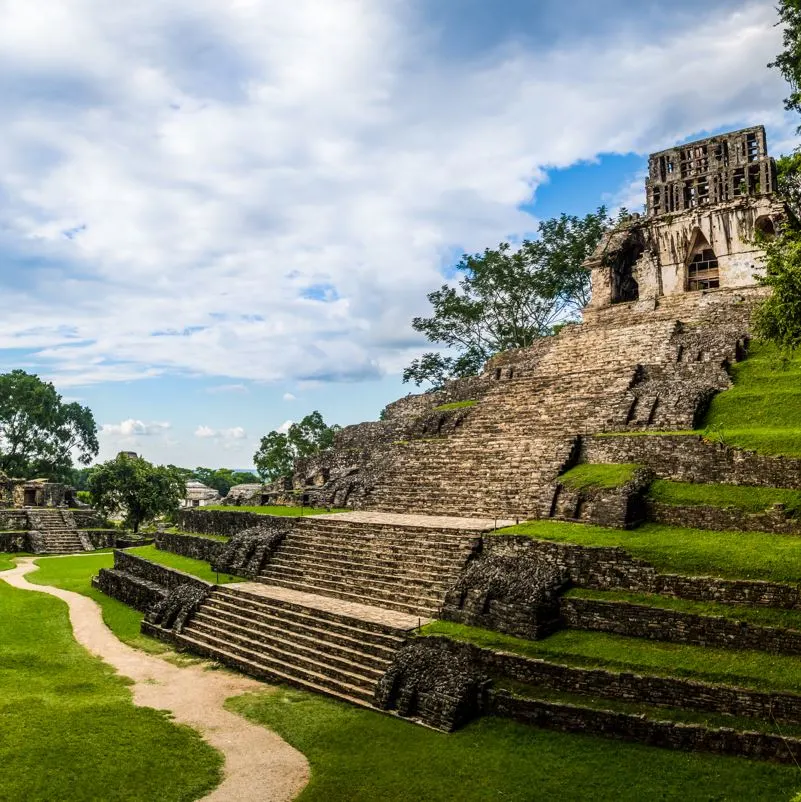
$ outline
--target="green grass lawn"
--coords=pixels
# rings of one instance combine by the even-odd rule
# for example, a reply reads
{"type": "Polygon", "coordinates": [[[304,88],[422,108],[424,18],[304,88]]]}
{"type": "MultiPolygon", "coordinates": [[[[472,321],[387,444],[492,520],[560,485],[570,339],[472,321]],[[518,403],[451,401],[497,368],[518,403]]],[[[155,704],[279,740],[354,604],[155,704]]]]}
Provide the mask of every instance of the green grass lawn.
{"type": "Polygon", "coordinates": [[[757,579],[778,582],[798,583],[801,579],[801,540],[798,536],[749,532],[700,530],[656,524],[647,524],[633,530],[625,530],[545,520],[524,523],[496,531],[500,535],[516,534],[537,539],[591,546],[619,546],[634,557],[645,560],[662,572],[701,576],[708,575],[726,578],[757,579]]]}
{"type": "Polygon", "coordinates": [[[247,512],[267,515],[296,517],[301,516],[326,514],[344,512],[350,511],[346,509],[334,508],[330,509],[309,507],[291,506],[241,506],[209,505],[200,509],[204,510],[214,510],[232,512],[247,512]]]}
{"type": "Polygon", "coordinates": [[[712,401],[706,422],[709,431],[713,431],[728,444],[769,454],[780,454],[801,457],[801,352],[783,364],[776,348],[754,342],[750,348],[748,358],[732,366],[731,371],[734,387],[716,396],[712,401]]]}
{"type": "Polygon", "coordinates": [[[792,515],[797,515],[801,509],[801,491],[781,488],[756,487],[722,484],[699,484],[676,482],[665,480],[655,480],[649,488],[648,495],[653,501],[678,506],[693,506],[700,505],[718,507],[734,507],[747,512],[763,512],[774,504],[782,503],[792,515]]]}
{"type": "Polygon", "coordinates": [[[635,473],[640,466],[628,463],[618,464],[590,464],[584,463],[574,467],[557,478],[560,482],[576,490],[591,488],[607,488],[620,487],[633,479],[635,473]]]}
{"type": "Polygon", "coordinates": [[[13,557],[17,556],[21,556],[16,554],[0,553],[0,571],[8,570],[14,567],[13,557]]]}
{"type": "MultiPolygon", "coordinates": [[[[218,574],[212,570],[208,562],[187,557],[158,549],[153,545],[126,549],[128,553],[144,558],[161,565],[188,573],[206,581],[216,584],[218,574]]],[[[246,581],[244,578],[225,573],[219,573],[219,584],[246,581]]]]}
{"type": "Polygon", "coordinates": [[[453,734],[443,734],[401,720],[299,691],[281,688],[276,691],[238,697],[228,702],[228,708],[273,730],[308,757],[311,765],[311,782],[297,798],[298,802],[455,802],[485,802],[490,799],[511,802],[557,799],[602,802],[725,802],[789,800],[801,783],[798,769],[734,758],[671,751],[584,735],[551,732],[496,718],[484,718],[453,734]]]}
{"type": "Polygon", "coordinates": [[[14,589],[0,581],[0,617],[3,622],[0,652],[0,800],[34,802],[168,802],[190,802],[209,792],[221,779],[222,756],[204,742],[194,730],[172,723],[164,713],[151,709],[133,707],[127,685],[107,664],[92,656],[73,639],[65,603],[38,593],[14,589]]]}
{"type": "Polygon", "coordinates": [[[423,635],[442,635],[492,650],[509,652],[527,657],[559,662],[563,664],[625,672],[697,679],[702,681],[760,690],[799,693],[801,689],[801,658],[748,650],[734,650],[677,644],[581,630],[562,630],[542,640],[536,641],[518,638],[491,631],[444,621],[436,621],[423,628],[423,635]]]}

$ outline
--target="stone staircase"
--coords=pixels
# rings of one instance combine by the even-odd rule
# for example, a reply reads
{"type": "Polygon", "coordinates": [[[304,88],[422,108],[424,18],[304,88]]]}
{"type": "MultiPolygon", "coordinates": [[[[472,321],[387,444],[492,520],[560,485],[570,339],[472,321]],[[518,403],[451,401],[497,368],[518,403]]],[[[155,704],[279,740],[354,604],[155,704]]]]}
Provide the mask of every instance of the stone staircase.
{"type": "Polygon", "coordinates": [[[60,554],[79,553],[87,550],[78,531],[76,522],[70,510],[63,508],[31,508],[26,510],[31,534],[32,549],[35,553],[52,554],[60,554]]]}
{"type": "Polygon", "coordinates": [[[460,572],[479,540],[479,532],[386,524],[362,524],[351,521],[310,517],[297,521],[258,579],[262,583],[402,612],[414,616],[432,616],[437,614],[447,591],[460,572]]]}
{"type": "Polygon", "coordinates": [[[331,695],[362,706],[372,705],[376,684],[387,668],[395,652],[418,622],[417,617],[307,593],[253,583],[216,587],[180,634],[174,636],[177,644],[195,653],[210,657],[250,675],[273,681],[284,681],[315,692],[331,695]]]}

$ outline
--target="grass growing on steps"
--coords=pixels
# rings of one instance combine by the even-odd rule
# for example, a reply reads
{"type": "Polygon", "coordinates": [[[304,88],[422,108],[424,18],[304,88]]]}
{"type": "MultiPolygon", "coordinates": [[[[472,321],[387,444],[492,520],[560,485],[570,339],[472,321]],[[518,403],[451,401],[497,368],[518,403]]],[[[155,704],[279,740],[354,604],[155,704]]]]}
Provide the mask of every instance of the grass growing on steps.
{"type": "Polygon", "coordinates": [[[774,504],[782,503],[792,515],[797,515],[801,510],[801,491],[781,488],[757,487],[722,484],[698,484],[657,480],[650,485],[648,495],[653,501],[676,506],[694,506],[733,507],[748,512],[758,513],[767,510],[774,504]]]}
{"type": "Polygon", "coordinates": [[[309,507],[268,505],[269,506],[244,506],[208,505],[199,509],[205,510],[235,512],[247,512],[266,515],[298,517],[346,512],[351,511],[347,509],[334,508],[330,509],[309,507]]]}
{"type": "Polygon", "coordinates": [[[714,616],[744,622],[758,626],[787,628],[801,631],[801,610],[786,610],[763,607],[752,607],[731,605],[708,602],[692,601],[654,594],[638,593],[623,591],[601,591],[582,588],[573,588],[563,595],[567,598],[581,598],[613,602],[617,601],[697,615],[714,616]]]}
{"type": "Polygon", "coordinates": [[[528,522],[496,531],[495,535],[518,535],[538,539],[588,546],[621,547],[632,556],[646,561],[662,572],[696,576],[710,575],[719,577],[796,583],[801,581],[801,538],[794,535],[783,535],[754,532],[700,530],[656,524],[647,524],[633,530],[624,530],[546,520],[528,522]]]}
{"type": "Polygon", "coordinates": [[[0,800],[92,802],[99,800],[106,802],[187,802],[202,797],[221,780],[222,756],[204,742],[194,730],[172,723],[163,712],[133,706],[126,683],[106,664],[92,656],[73,639],[65,603],[36,592],[14,589],[0,581],[0,616],[3,622],[0,674],[0,800]]]}
{"type": "MultiPolygon", "coordinates": [[[[154,545],[137,547],[125,550],[129,553],[149,560],[155,563],[191,574],[199,578],[212,583],[217,583],[217,573],[212,570],[208,562],[187,557],[158,549],[154,545]]],[[[219,577],[220,584],[245,581],[242,577],[220,572],[219,577]]]]}
{"type": "Polygon", "coordinates": [[[801,457],[801,351],[783,365],[776,347],[756,343],[751,346],[748,358],[732,366],[731,371],[734,387],[715,396],[712,401],[706,422],[709,431],[714,431],[726,444],[769,454],[780,454],[801,457]]]}
{"type": "Polygon", "coordinates": [[[543,640],[533,641],[445,621],[436,621],[422,628],[423,636],[440,635],[495,651],[504,651],[530,658],[553,661],[568,665],[650,675],[679,677],[758,690],[797,693],[801,688],[801,658],[747,650],[733,650],[677,644],[581,630],[562,630],[543,640]]]}
{"type": "Polygon", "coordinates": [[[437,406],[433,408],[433,411],[438,412],[450,411],[455,410],[473,407],[479,402],[475,400],[467,400],[463,401],[448,403],[437,406]]]}
{"type": "Polygon", "coordinates": [[[113,554],[109,553],[80,555],[72,557],[42,558],[35,561],[40,570],[26,576],[30,583],[54,586],[79,593],[92,599],[100,605],[104,622],[120,640],[129,645],[152,654],[158,654],[171,651],[170,647],[158,640],[142,635],[139,630],[143,614],[92,587],[91,580],[102,568],[113,568],[113,554]]]}
{"type": "Polygon", "coordinates": [[[640,466],[636,464],[624,463],[622,464],[581,464],[577,465],[558,477],[558,481],[565,485],[577,490],[592,488],[610,488],[619,487],[631,481],[640,466]]]}
{"type": "Polygon", "coordinates": [[[228,708],[270,728],[307,756],[311,765],[311,782],[297,798],[298,802],[406,802],[411,799],[426,802],[483,802],[490,800],[525,802],[542,799],[589,800],[597,802],[639,802],[656,799],[662,802],[727,802],[788,800],[801,784],[797,769],[735,758],[677,752],[583,735],[551,732],[496,718],[484,718],[453,734],[440,733],[388,716],[299,691],[281,688],[276,691],[245,695],[228,701],[228,708]]]}
{"type": "Polygon", "coordinates": [[[801,737],[801,725],[781,723],[778,727],[773,721],[677,708],[660,707],[639,702],[629,702],[556,690],[544,686],[532,685],[505,678],[495,680],[494,687],[507,690],[516,696],[524,698],[561,703],[646,717],[651,720],[700,725],[711,728],[730,728],[740,731],[752,731],[794,737],[801,737]]]}

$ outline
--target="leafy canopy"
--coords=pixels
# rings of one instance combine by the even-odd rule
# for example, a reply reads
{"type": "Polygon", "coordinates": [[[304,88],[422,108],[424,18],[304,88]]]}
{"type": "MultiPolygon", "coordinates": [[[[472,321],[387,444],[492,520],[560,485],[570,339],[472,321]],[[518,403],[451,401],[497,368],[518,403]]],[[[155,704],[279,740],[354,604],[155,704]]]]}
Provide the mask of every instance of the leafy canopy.
{"type": "Polygon", "coordinates": [[[150,521],[162,514],[175,512],[185,494],[185,478],[171,466],[155,466],[141,457],[134,457],[120,453],[116,458],[94,468],[89,476],[88,485],[94,506],[107,516],[122,512],[125,516],[125,524],[136,532],[141,524],[150,521]]]}
{"type": "MultiPolygon", "coordinates": [[[[791,93],[785,100],[784,104],[786,109],[801,113],[801,0],[780,0],[777,8],[780,19],[784,26],[783,43],[784,49],[769,66],[778,69],[791,87],[791,93]]],[[[798,130],[801,134],[801,125],[798,130]]]]}
{"type": "Polygon", "coordinates": [[[583,264],[595,248],[610,221],[605,206],[581,218],[564,214],[539,224],[537,240],[525,240],[519,250],[513,251],[509,243],[501,243],[497,249],[486,249],[482,254],[464,255],[454,269],[461,275],[456,286],[445,284],[427,296],[434,310],[431,317],[414,319],[411,325],[431,342],[446,347],[452,355],[430,352],[413,361],[404,371],[403,380],[419,385],[427,381],[437,387],[450,379],[478,374],[489,357],[504,350],[529,346],[538,338],[551,334],[558,323],[575,318],[590,299],[590,276],[583,264]]]}
{"type": "Polygon", "coordinates": [[[293,423],[285,434],[274,430],[261,439],[259,449],[254,455],[254,462],[260,476],[266,483],[291,476],[295,460],[308,457],[332,447],[336,433],[342,428],[337,425],[328,426],[319,411],[314,411],[297,423],[293,423]]]}
{"type": "Polygon", "coordinates": [[[0,467],[6,474],[25,478],[44,477],[56,480],[70,480],[74,453],[79,463],[87,465],[98,452],[97,427],[91,410],[75,402],[65,403],[52,384],[22,370],[15,370],[0,376],[0,467]]]}

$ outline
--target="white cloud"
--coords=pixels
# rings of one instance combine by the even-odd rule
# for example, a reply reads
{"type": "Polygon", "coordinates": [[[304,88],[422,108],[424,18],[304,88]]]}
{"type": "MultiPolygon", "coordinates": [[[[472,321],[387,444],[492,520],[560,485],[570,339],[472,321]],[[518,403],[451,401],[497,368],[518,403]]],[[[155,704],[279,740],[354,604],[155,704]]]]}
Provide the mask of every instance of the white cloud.
{"type": "Polygon", "coordinates": [[[248,393],[248,389],[245,384],[238,383],[236,384],[226,384],[214,386],[207,389],[206,392],[210,394],[226,394],[230,393],[237,394],[243,394],[248,393]]]}
{"type": "Polygon", "coordinates": [[[281,434],[286,434],[295,421],[291,420],[286,420],[282,425],[278,427],[276,431],[281,434]]]}
{"type": "Polygon", "coordinates": [[[6,264],[23,257],[27,266],[5,282],[0,348],[34,348],[40,368],[61,387],[174,373],[267,381],[353,380],[399,369],[423,346],[408,321],[426,310],[425,294],[442,281],[438,270],[455,248],[472,251],[533,231],[536,222],[518,208],[533,196],[548,167],[565,167],[603,152],[646,153],[717,126],[765,122],[782,136],[792,128],[780,107],[787,87],[765,65],[781,47],[772,4],[743,0],[730,10],[688,16],[686,28],[642,35],[628,25],[602,40],[561,41],[558,47],[527,50],[519,44],[453,65],[439,56],[433,35],[399,3],[352,0],[259,0],[234,4],[172,0],[131,5],[84,0],[7,3],[0,29],[0,88],[7,89],[0,154],[0,246],[6,264]]]}
{"type": "Polygon", "coordinates": [[[216,429],[203,425],[199,425],[194,433],[195,437],[205,439],[212,438],[227,441],[237,441],[246,439],[247,435],[244,427],[234,427],[222,429],[216,429]]]}
{"type": "Polygon", "coordinates": [[[289,392],[285,392],[283,396],[283,400],[289,402],[297,400],[295,395],[289,392]]]}
{"type": "Polygon", "coordinates": [[[105,435],[127,438],[142,436],[156,436],[165,434],[171,427],[170,422],[152,422],[146,423],[142,421],[130,418],[118,424],[102,424],[100,434],[105,435]]]}

